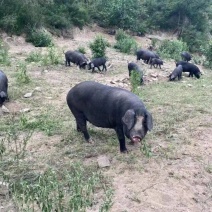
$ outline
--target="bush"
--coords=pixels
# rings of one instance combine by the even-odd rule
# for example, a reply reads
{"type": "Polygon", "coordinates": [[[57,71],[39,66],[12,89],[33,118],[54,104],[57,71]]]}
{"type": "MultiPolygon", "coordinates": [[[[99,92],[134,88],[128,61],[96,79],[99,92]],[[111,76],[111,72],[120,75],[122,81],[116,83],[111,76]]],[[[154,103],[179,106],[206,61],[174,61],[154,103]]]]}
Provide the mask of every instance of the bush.
{"type": "Polygon", "coordinates": [[[28,35],[26,39],[27,42],[29,42],[33,43],[34,46],[39,47],[45,47],[49,46],[53,44],[51,35],[46,30],[42,29],[37,30],[33,29],[28,35]]]}
{"type": "Polygon", "coordinates": [[[80,46],[77,51],[81,52],[83,54],[87,53],[86,52],[84,47],[80,46]]]}
{"type": "Polygon", "coordinates": [[[187,46],[186,43],[183,42],[179,40],[175,40],[169,41],[170,40],[166,40],[162,41],[162,42],[159,47],[159,51],[161,56],[168,59],[172,59],[177,60],[175,61],[181,60],[181,54],[182,52],[187,50],[187,46]]]}
{"type": "Polygon", "coordinates": [[[116,35],[115,37],[117,41],[115,45],[114,44],[114,48],[119,49],[121,52],[131,54],[129,53],[133,53],[135,52],[137,48],[137,44],[135,40],[130,36],[126,34],[123,30],[118,30],[116,35]]]}
{"type": "Polygon", "coordinates": [[[19,63],[16,77],[17,77],[17,82],[19,83],[26,84],[30,82],[30,79],[27,73],[27,68],[26,63],[19,63]]]}
{"type": "Polygon", "coordinates": [[[106,49],[109,45],[109,44],[101,35],[97,35],[97,36],[92,44],[91,42],[89,46],[92,52],[92,57],[94,58],[101,57],[105,57],[106,53],[106,49]]]}
{"type": "Polygon", "coordinates": [[[209,41],[208,44],[203,47],[204,46],[201,46],[201,50],[204,55],[205,55],[206,59],[206,61],[204,61],[204,66],[209,67],[207,68],[212,68],[212,41],[209,41]]]}

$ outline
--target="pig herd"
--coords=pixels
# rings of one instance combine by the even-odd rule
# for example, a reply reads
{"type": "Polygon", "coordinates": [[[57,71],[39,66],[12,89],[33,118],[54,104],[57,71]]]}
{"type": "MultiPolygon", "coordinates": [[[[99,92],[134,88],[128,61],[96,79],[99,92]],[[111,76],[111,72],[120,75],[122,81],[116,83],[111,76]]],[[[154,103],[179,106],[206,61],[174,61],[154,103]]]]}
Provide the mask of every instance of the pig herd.
{"type": "MultiPolygon", "coordinates": [[[[125,137],[131,140],[132,143],[141,142],[147,132],[152,130],[153,126],[153,122],[152,115],[147,110],[140,98],[131,92],[121,88],[108,86],[94,81],[84,81],[71,88],[67,95],[66,99],[68,106],[75,118],[77,131],[82,132],[86,141],[91,142],[90,136],[87,130],[87,121],[98,127],[114,129],[118,138],[121,152],[127,152],[125,141],[125,137]]],[[[107,71],[106,63],[107,59],[103,57],[94,59],[90,61],[86,56],[78,51],[68,51],[64,53],[65,55],[65,66],[71,66],[71,63],[75,64],[80,68],[86,68],[94,72],[96,67],[100,72],[107,71]]],[[[194,76],[199,79],[201,72],[197,66],[189,62],[191,58],[190,54],[186,52],[182,52],[181,56],[183,60],[176,63],[176,67],[169,76],[169,80],[172,81],[176,79],[180,80],[182,77],[182,72],[189,72],[189,78],[194,76]]],[[[137,61],[141,59],[147,64],[150,64],[150,68],[155,67],[155,68],[159,67],[161,69],[163,62],[156,53],[151,50],[146,50],[142,49],[136,52],[137,61]]],[[[5,100],[9,100],[8,95],[8,81],[7,77],[3,71],[0,71],[0,107],[2,106],[5,100]]],[[[129,75],[130,77],[133,71],[139,73],[140,81],[141,85],[144,82],[143,73],[137,62],[128,62],[128,67],[129,75]]]]}

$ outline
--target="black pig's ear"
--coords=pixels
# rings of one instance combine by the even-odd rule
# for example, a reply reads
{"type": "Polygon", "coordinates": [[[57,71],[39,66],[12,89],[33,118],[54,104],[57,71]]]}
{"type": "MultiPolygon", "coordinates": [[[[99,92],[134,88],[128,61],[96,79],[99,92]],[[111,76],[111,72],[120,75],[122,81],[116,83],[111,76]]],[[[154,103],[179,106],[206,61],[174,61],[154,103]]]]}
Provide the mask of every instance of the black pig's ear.
{"type": "Polygon", "coordinates": [[[133,127],[135,119],[135,113],[131,108],[129,111],[128,109],[122,118],[123,123],[127,126],[128,130],[129,130],[133,127]]]}
{"type": "Polygon", "coordinates": [[[151,131],[153,127],[153,122],[152,115],[148,112],[146,110],[145,117],[146,125],[148,130],[151,131]]]}

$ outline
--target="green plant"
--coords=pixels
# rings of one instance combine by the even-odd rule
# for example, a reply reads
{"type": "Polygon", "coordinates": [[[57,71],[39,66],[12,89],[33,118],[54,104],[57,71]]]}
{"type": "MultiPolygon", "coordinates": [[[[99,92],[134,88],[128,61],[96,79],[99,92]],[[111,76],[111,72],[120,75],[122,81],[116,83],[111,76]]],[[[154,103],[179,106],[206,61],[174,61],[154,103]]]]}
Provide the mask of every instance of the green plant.
{"type": "Polygon", "coordinates": [[[26,84],[30,82],[30,79],[27,73],[27,68],[26,63],[20,62],[18,65],[16,77],[17,77],[17,82],[20,83],[26,84]]]}
{"type": "Polygon", "coordinates": [[[115,39],[116,37],[116,45],[115,43],[114,48],[119,49],[121,52],[131,54],[129,53],[133,53],[135,52],[137,48],[137,44],[135,40],[130,36],[126,34],[123,30],[118,30],[115,39]]]}
{"type": "Polygon", "coordinates": [[[201,50],[204,55],[205,55],[206,59],[204,62],[204,66],[211,68],[212,68],[212,41],[210,41],[206,44],[208,45],[202,46],[201,45],[201,50]]]}
{"type": "Polygon", "coordinates": [[[1,39],[0,40],[0,64],[10,65],[9,57],[8,50],[8,49],[5,45],[1,39]]]}
{"type": "Polygon", "coordinates": [[[91,42],[89,46],[92,52],[92,57],[94,58],[101,57],[105,57],[106,51],[107,46],[109,46],[109,44],[101,35],[97,35],[94,41],[92,43],[91,42]]]}
{"type": "Polygon", "coordinates": [[[144,73],[139,73],[136,71],[132,71],[131,74],[130,78],[131,86],[131,91],[134,93],[136,93],[138,86],[142,85],[141,84],[142,79],[141,81],[142,78],[143,80],[143,76],[140,75],[144,73]]]}
{"type": "Polygon", "coordinates": [[[42,54],[38,51],[33,51],[31,52],[30,53],[27,57],[26,60],[28,62],[40,62],[42,59],[42,54]]]}
{"type": "Polygon", "coordinates": [[[107,184],[103,181],[104,179],[101,173],[95,170],[90,170],[79,163],[75,163],[67,170],[62,172],[51,169],[49,169],[43,174],[38,175],[32,179],[24,180],[20,179],[11,183],[11,188],[12,194],[18,206],[19,210],[23,211],[33,207],[33,210],[36,206],[42,211],[86,211],[86,208],[90,208],[95,201],[95,196],[94,194],[100,190],[103,190],[103,194],[102,198],[105,199],[104,206],[108,210],[100,210],[103,211],[108,211],[112,205],[111,201],[113,194],[111,190],[107,184]]]}
{"type": "Polygon", "coordinates": [[[159,47],[159,51],[162,58],[163,57],[169,59],[173,59],[177,61],[180,60],[181,60],[181,54],[182,52],[187,50],[187,44],[180,40],[163,40],[160,45],[159,47]]]}
{"type": "Polygon", "coordinates": [[[61,63],[60,56],[59,52],[57,50],[54,46],[50,46],[49,48],[48,46],[47,53],[48,54],[43,55],[42,60],[42,64],[45,65],[56,65],[61,63]]]}
{"type": "Polygon", "coordinates": [[[83,54],[85,54],[86,53],[85,48],[86,47],[79,46],[78,49],[78,51],[82,53],[83,54]]]}
{"type": "Polygon", "coordinates": [[[39,47],[47,47],[53,44],[52,38],[50,34],[50,33],[43,29],[32,29],[30,33],[27,34],[27,36],[26,41],[29,42],[33,43],[34,46],[39,47]]]}

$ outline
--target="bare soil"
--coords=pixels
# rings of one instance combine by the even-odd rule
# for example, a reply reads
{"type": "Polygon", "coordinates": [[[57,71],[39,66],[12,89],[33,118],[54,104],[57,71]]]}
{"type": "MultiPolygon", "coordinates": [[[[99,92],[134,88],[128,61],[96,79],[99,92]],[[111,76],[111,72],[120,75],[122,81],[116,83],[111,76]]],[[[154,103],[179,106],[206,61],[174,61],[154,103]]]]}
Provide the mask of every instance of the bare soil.
{"type": "MultiPolygon", "coordinates": [[[[187,135],[189,142],[185,143],[179,142],[179,148],[172,149],[159,134],[157,139],[153,140],[151,136],[151,131],[147,136],[148,142],[151,144],[154,157],[148,158],[141,153],[138,145],[128,147],[130,152],[126,155],[119,153],[117,144],[117,151],[112,153],[105,153],[110,159],[111,163],[110,167],[102,170],[106,176],[110,177],[114,190],[113,205],[110,211],[113,212],[171,212],[212,212],[212,121],[212,116],[205,117],[197,123],[205,123],[202,125],[198,124],[195,130],[190,130],[186,128],[180,130],[180,133],[187,135]],[[164,153],[165,149],[168,153],[164,153]]],[[[37,102],[41,101],[42,108],[45,104],[52,109],[58,110],[58,117],[64,112],[68,114],[68,110],[65,99],[70,88],[79,82],[85,80],[93,80],[113,86],[118,86],[130,90],[130,83],[128,78],[127,61],[136,61],[135,56],[123,54],[116,51],[112,48],[107,48],[107,55],[109,59],[108,65],[111,65],[106,74],[96,73],[92,74],[88,71],[84,70],[79,70],[76,66],[68,67],[61,65],[50,67],[39,67],[31,65],[29,69],[30,77],[37,82],[36,86],[41,86],[42,92],[35,92],[33,96],[33,101],[37,102]]],[[[28,156],[27,160],[32,164],[36,162],[43,170],[47,165],[45,160],[52,160],[57,157],[61,159],[53,162],[59,164],[64,160],[70,160],[66,157],[61,155],[56,145],[60,145],[63,138],[61,135],[51,136],[50,137],[41,132],[36,132],[33,136],[27,148],[28,156]]],[[[91,53],[88,47],[89,42],[93,40],[97,34],[102,34],[112,45],[115,41],[114,36],[105,34],[103,29],[95,26],[90,29],[86,28],[82,30],[76,29],[73,34],[74,39],[70,39],[58,37],[54,39],[55,44],[60,48],[66,51],[76,49],[80,46],[85,47],[87,55],[91,58],[91,53]]],[[[14,63],[12,67],[14,70],[18,60],[25,59],[30,52],[39,49],[25,42],[23,37],[9,37],[5,34],[2,36],[9,46],[9,51],[13,58],[14,63]]],[[[160,69],[150,69],[147,64],[139,63],[145,71],[145,77],[146,85],[167,80],[167,76],[174,68],[174,61],[165,61],[164,66],[160,69]]],[[[22,99],[12,100],[4,105],[15,115],[19,110],[28,107],[27,101],[22,99]]],[[[0,212],[12,211],[16,211],[11,202],[5,197],[0,196],[0,212]]],[[[135,37],[141,47],[147,48],[151,41],[148,37],[135,37]]],[[[35,104],[34,108],[30,104],[31,113],[36,114],[40,112],[39,104],[35,104]]],[[[96,163],[97,157],[84,158],[84,163],[96,163]]],[[[71,129],[76,127],[68,121],[71,115],[65,120],[71,129]]],[[[29,92],[35,87],[29,89],[24,87],[22,94],[29,92]]],[[[87,211],[98,211],[98,206],[95,206],[87,211]]],[[[111,131],[105,129],[105,135],[110,137],[111,131]]],[[[13,87],[15,83],[11,78],[9,87],[13,87]]],[[[198,120],[187,120],[192,123],[198,120]]],[[[97,132],[102,129],[93,128],[97,132]]],[[[9,74],[10,68],[5,71],[9,74]]],[[[67,143],[66,150],[70,147],[67,143]]]]}

